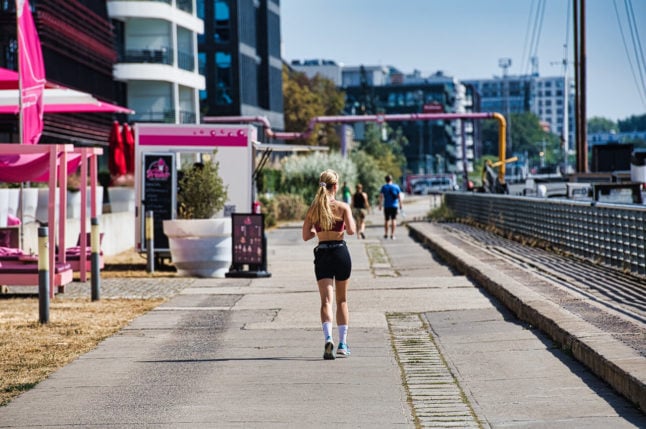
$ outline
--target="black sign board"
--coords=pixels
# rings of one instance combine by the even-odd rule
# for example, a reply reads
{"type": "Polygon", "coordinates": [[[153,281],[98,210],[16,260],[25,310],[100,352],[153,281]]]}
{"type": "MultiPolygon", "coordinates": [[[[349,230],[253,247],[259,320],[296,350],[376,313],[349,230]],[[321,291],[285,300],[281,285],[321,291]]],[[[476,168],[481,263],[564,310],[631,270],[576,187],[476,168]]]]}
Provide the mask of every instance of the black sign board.
{"type": "MultiPolygon", "coordinates": [[[[163,154],[143,153],[143,190],[142,194],[144,214],[149,211],[153,211],[154,221],[153,225],[154,233],[154,247],[155,251],[169,249],[169,244],[167,236],[163,233],[163,220],[174,219],[175,201],[175,194],[174,189],[176,185],[175,156],[167,153],[163,154]]],[[[145,250],[146,238],[142,239],[142,250],[145,250]]],[[[142,220],[145,220],[145,216],[142,216],[142,220]]],[[[145,231],[144,227],[141,231],[145,231]]]]}
{"type": "Polygon", "coordinates": [[[264,214],[240,213],[232,213],[232,264],[230,270],[225,277],[268,277],[272,274],[266,272],[266,238],[264,232],[264,214]]]}

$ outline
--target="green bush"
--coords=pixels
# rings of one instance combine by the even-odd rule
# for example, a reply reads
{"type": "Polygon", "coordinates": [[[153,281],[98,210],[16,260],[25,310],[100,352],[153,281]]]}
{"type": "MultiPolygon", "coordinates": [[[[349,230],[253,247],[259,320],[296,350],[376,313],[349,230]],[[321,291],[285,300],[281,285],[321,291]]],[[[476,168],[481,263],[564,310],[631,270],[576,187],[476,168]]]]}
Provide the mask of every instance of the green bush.
{"type": "Polygon", "coordinates": [[[214,161],[205,157],[205,162],[185,165],[183,169],[183,175],[179,182],[180,190],[177,196],[179,204],[179,209],[178,214],[180,219],[208,219],[212,217],[224,207],[228,194],[228,190],[219,174],[219,162],[214,161]]]}
{"type": "Polygon", "coordinates": [[[287,158],[283,161],[283,182],[279,190],[280,193],[301,195],[308,204],[312,201],[318,189],[318,183],[321,172],[327,169],[332,169],[338,173],[340,182],[346,181],[351,185],[357,183],[357,169],[354,163],[351,159],[342,157],[341,153],[320,153],[319,152],[306,156],[295,156],[287,158]]]}
{"type": "Polygon", "coordinates": [[[270,227],[274,226],[279,222],[298,220],[303,220],[309,207],[305,202],[302,196],[291,194],[278,194],[271,197],[261,196],[259,199],[262,205],[262,211],[265,215],[265,227],[270,227]]]}

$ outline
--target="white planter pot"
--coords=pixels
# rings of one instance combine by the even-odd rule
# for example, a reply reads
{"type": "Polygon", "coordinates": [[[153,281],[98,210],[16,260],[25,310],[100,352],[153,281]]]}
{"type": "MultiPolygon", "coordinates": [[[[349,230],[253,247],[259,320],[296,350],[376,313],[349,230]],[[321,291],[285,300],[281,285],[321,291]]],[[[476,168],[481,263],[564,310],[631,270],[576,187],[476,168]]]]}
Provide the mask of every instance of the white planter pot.
{"type": "Polygon", "coordinates": [[[121,212],[134,212],[135,208],[135,189],[127,187],[108,187],[108,193],[111,210],[112,213],[121,212]]]}
{"type": "Polygon", "coordinates": [[[9,194],[9,189],[3,188],[0,191],[0,227],[6,227],[7,225],[8,208],[9,194]]]}
{"type": "MultiPolygon", "coordinates": [[[[80,218],[81,214],[81,192],[77,192],[67,191],[67,219],[73,219],[80,218]]],[[[97,196],[96,200],[97,208],[96,213],[99,217],[102,213],[103,201],[103,187],[97,186],[96,190],[97,196]]],[[[86,203],[87,217],[91,216],[91,189],[89,186],[86,191],[86,203]]]]}
{"type": "Polygon", "coordinates": [[[22,222],[26,224],[27,223],[35,222],[38,205],[38,188],[22,188],[21,208],[22,214],[22,222]]]}
{"type": "MultiPolygon", "coordinates": [[[[48,212],[49,190],[48,188],[38,188],[38,201],[36,215],[36,221],[43,223],[48,223],[48,212]]],[[[60,199],[59,196],[59,191],[60,190],[56,189],[55,194],[55,213],[59,212],[60,199]]]]}
{"type": "Polygon", "coordinates": [[[8,194],[7,209],[7,214],[18,218],[18,214],[20,199],[20,189],[16,188],[11,188],[6,190],[8,194]]]}
{"type": "Polygon", "coordinates": [[[206,278],[211,277],[224,278],[230,267],[232,260],[231,218],[217,218],[216,219],[176,220],[163,220],[163,229],[169,240],[171,258],[180,275],[206,278]]]}

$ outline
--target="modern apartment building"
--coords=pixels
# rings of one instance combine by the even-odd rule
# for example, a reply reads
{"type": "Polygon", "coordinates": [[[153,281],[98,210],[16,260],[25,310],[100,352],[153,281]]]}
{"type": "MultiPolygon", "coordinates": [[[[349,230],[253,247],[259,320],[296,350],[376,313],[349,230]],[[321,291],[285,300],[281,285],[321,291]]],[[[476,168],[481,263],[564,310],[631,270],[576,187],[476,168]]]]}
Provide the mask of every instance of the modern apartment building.
{"type": "Polygon", "coordinates": [[[280,48],[280,12],[278,0],[196,0],[198,16],[204,20],[205,29],[198,42],[200,72],[205,76],[206,84],[200,91],[199,100],[203,116],[264,116],[270,121],[273,129],[280,130],[284,128],[282,85],[282,64],[280,48]]]}
{"type": "MultiPolygon", "coordinates": [[[[34,20],[40,39],[47,80],[52,83],[88,93],[104,101],[121,103],[114,91],[113,78],[113,64],[117,57],[115,50],[111,23],[107,15],[106,4],[104,0],[30,0],[34,20]]],[[[49,143],[64,142],[79,145],[107,145],[113,118],[112,114],[96,113],[73,113],[51,114],[44,115],[44,127],[41,142],[49,143]]],[[[15,1],[0,1],[0,67],[18,70],[16,31],[15,1]]],[[[18,119],[13,115],[0,115],[0,142],[19,142],[18,129],[18,119]]]]}
{"type": "Polygon", "coordinates": [[[133,122],[199,123],[199,91],[205,89],[205,78],[199,73],[197,49],[197,35],[204,33],[204,22],[197,15],[195,0],[107,0],[108,13],[113,22],[118,56],[114,69],[114,77],[123,103],[135,111],[128,119],[133,122]]]}
{"type": "MultiPolygon", "coordinates": [[[[331,79],[346,93],[345,113],[349,115],[438,112],[458,112],[462,113],[479,111],[479,98],[473,86],[464,84],[455,79],[440,72],[424,78],[419,71],[406,75],[392,66],[344,66],[329,60],[291,61],[291,67],[312,77],[318,74],[331,79]]],[[[401,128],[409,143],[404,150],[407,161],[407,171],[412,174],[445,173],[463,173],[465,164],[468,171],[472,171],[474,158],[478,153],[477,146],[479,125],[471,120],[458,121],[409,121],[388,123],[393,128],[401,128]]],[[[360,140],[362,125],[358,125],[356,135],[360,140]]]]}
{"type": "Polygon", "coordinates": [[[539,119],[552,133],[562,136],[565,124],[568,129],[569,148],[571,149],[574,136],[573,104],[574,100],[574,89],[571,80],[566,83],[564,77],[542,77],[531,75],[496,77],[489,79],[465,80],[464,82],[473,86],[481,97],[481,107],[483,112],[499,112],[506,116],[514,113],[531,112],[537,115],[539,119]]]}

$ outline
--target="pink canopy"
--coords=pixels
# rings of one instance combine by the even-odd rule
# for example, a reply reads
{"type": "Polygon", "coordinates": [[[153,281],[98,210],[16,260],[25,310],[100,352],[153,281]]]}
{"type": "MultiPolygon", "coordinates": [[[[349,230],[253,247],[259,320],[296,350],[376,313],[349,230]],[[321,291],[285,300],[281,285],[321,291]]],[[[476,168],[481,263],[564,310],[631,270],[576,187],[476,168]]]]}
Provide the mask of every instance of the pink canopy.
{"type": "MultiPolygon", "coordinates": [[[[0,182],[25,182],[29,181],[38,182],[47,182],[49,179],[49,171],[50,153],[40,153],[36,154],[10,154],[4,155],[0,154],[0,182]]],[[[71,153],[67,155],[67,174],[73,174],[78,168],[81,161],[81,155],[76,153],[71,153]]],[[[60,168],[60,153],[58,156],[57,167],[60,168]]]]}
{"type": "MultiPolygon", "coordinates": [[[[130,109],[102,101],[87,93],[70,89],[46,81],[43,99],[45,113],[89,113],[93,112],[102,113],[118,113],[131,114],[135,112],[130,109]]],[[[18,73],[12,70],[0,68],[0,114],[13,114],[17,115],[19,111],[18,73]]]]}

